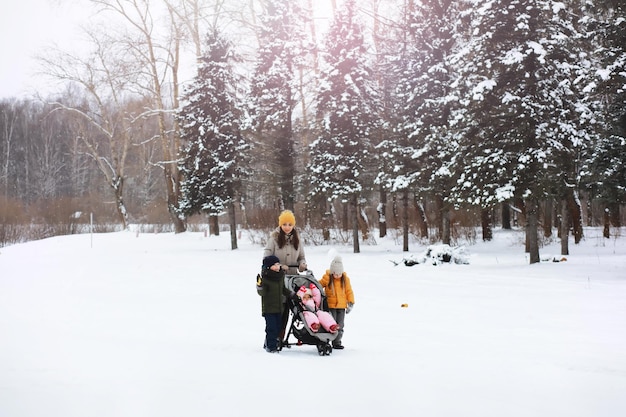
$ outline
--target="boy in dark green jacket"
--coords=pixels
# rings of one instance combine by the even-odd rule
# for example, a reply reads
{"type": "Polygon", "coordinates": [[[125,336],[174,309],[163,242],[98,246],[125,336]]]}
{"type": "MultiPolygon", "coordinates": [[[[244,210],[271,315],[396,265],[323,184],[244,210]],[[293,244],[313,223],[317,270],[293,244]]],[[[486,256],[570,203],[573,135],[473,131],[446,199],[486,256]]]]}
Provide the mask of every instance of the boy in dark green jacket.
{"type": "Polygon", "coordinates": [[[290,297],[293,292],[286,288],[284,284],[285,273],[282,269],[278,257],[271,255],[263,258],[263,265],[260,279],[257,279],[257,292],[262,298],[262,314],[266,321],[265,331],[266,335],[264,347],[267,352],[274,353],[278,353],[278,339],[282,326],[282,315],[285,308],[284,297],[290,297]]]}

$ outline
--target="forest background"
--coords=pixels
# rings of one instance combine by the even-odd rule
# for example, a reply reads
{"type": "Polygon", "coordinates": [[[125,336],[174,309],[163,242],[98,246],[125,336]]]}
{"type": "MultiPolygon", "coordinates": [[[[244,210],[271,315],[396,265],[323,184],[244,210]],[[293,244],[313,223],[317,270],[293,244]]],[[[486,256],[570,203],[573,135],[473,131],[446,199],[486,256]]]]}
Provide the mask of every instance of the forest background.
{"type": "Polygon", "coordinates": [[[59,92],[27,99],[5,98],[0,101],[0,246],[57,234],[126,229],[131,222],[147,230],[180,232],[209,224],[211,234],[230,229],[232,249],[237,247],[237,228],[266,231],[274,227],[278,210],[293,209],[309,243],[350,242],[358,253],[360,242],[368,242],[374,229],[384,236],[389,228],[400,233],[406,251],[411,237],[451,244],[461,238],[490,240],[492,226],[525,227],[530,263],[539,262],[538,246],[557,229],[565,255],[570,233],[580,242],[584,225],[604,225],[605,238],[622,225],[626,189],[626,1],[540,0],[367,0],[363,1],[275,0],[88,0],[96,12],[84,27],[84,52],[49,49],[39,57],[42,76],[59,86],[59,92]]]}

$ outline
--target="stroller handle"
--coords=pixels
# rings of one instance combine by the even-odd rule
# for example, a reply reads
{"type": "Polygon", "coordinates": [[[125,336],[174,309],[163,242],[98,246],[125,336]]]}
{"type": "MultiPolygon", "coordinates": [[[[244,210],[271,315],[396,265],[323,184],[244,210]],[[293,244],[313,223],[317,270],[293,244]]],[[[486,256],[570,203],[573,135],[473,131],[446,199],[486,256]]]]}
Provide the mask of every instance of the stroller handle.
{"type": "Polygon", "coordinates": [[[302,271],[299,270],[299,265],[287,265],[288,268],[297,268],[296,273],[297,274],[292,274],[290,275],[295,276],[299,275],[301,276],[303,275],[307,276],[311,276],[313,275],[313,271],[307,268],[306,270],[302,271]]]}

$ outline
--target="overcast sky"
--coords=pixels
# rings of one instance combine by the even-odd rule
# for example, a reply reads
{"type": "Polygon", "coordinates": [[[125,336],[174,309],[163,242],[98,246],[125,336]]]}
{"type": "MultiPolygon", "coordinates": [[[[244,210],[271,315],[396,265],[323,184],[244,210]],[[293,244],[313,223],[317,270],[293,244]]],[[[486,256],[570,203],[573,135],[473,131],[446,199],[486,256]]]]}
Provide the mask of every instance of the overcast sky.
{"type": "Polygon", "coordinates": [[[78,27],[81,21],[85,19],[85,8],[76,6],[76,0],[21,0],[17,1],[4,2],[0,16],[0,50],[2,54],[2,65],[0,65],[0,98],[13,97],[18,97],[38,91],[46,92],[46,82],[36,75],[38,69],[34,56],[41,53],[54,42],[60,45],[69,45],[79,32],[78,27]]]}
{"type": "MultiPolygon", "coordinates": [[[[89,4],[86,0],[13,0],[4,2],[0,16],[0,50],[2,54],[0,69],[0,98],[32,96],[38,93],[45,95],[56,90],[54,85],[50,86],[50,80],[37,73],[40,68],[34,56],[44,54],[46,49],[56,45],[63,50],[69,52],[76,48],[82,35],[81,25],[86,24],[91,14],[89,4]]],[[[315,18],[327,19],[330,15],[330,0],[315,0],[315,18]]]]}

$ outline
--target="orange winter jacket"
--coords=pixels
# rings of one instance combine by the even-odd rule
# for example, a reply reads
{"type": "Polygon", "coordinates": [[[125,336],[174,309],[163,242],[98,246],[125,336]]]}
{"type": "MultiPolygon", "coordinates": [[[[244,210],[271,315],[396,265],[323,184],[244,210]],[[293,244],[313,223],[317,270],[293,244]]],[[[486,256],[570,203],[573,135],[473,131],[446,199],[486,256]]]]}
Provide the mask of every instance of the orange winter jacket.
{"type": "Polygon", "coordinates": [[[319,281],[322,286],[323,286],[326,297],[327,297],[328,307],[332,309],[345,309],[348,303],[354,303],[354,295],[348,275],[344,272],[340,278],[331,277],[330,270],[326,270],[325,274],[319,281]]]}

